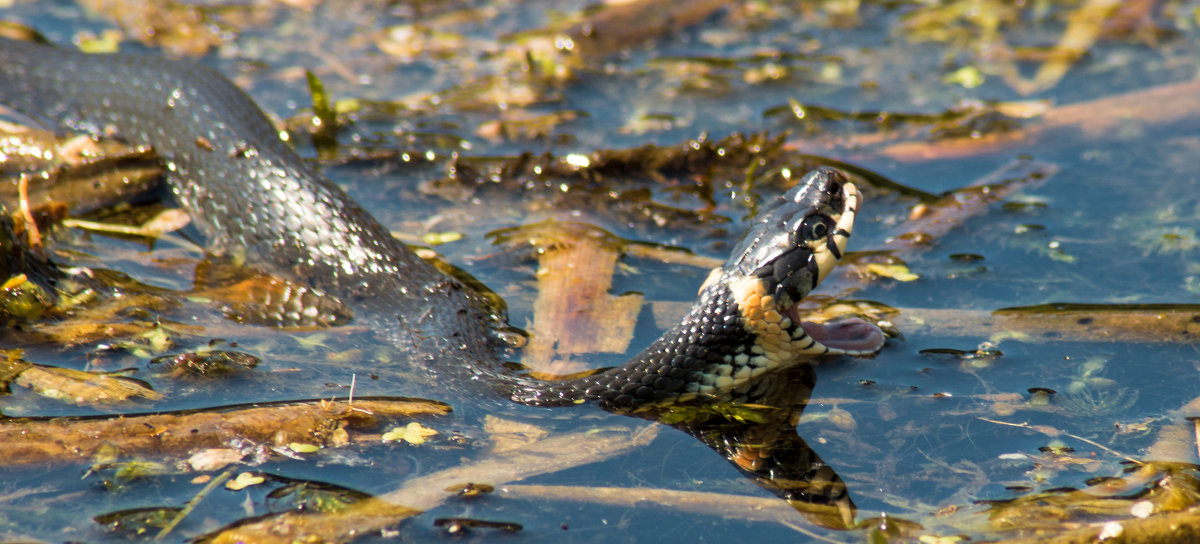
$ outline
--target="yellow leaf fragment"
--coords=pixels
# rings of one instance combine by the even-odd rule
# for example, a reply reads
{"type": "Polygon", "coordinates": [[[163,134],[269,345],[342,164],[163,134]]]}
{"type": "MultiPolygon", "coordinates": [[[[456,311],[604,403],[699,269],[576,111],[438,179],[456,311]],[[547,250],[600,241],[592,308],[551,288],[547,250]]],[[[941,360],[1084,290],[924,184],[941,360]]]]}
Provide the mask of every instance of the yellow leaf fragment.
{"type": "Polygon", "coordinates": [[[942,82],[949,84],[957,84],[967,89],[973,89],[983,84],[985,80],[985,76],[975,66],[965,66],[942,77],[942,82]]]}
{"type": "Polygon", "coordinates": [[[295,442],[291,442],[288,446],[291,451],[298,453],[313,453],[319,451],[319,446],[312,444],[303,443],[295,442]]]}
{"type": "Polygon", "coordinates": [[[354,98],[345,98],[334,101],[333,108],[336,113],[345,114],[355,113],[359,111],[363,108],[363,104],[361,100],[354,98]]]}
{"type": "Polygon", "coordinates": [[[907,282],[914,281],[919,279],[919,275],[912,273],[906,265],[898,264],[868,263],[867,270],[877,276],[894,279],[898,281],[907,282]]]}
{"type": "Polygon", "coordinates": [[[13,276],[3,283],[3,285],[0,285],[0,289],[4,289],[4,290],[16,288],[24,283],[28,280],[26,274],[21,273],[13,276]]]}
{"type": "Polygon", "coordinates": [[[955,535],[945,536],[925,535],[921,535],[918,539],[919,542],[923,544],[955,544],[963,541],[962,537],[955,535]]]}
{"type": "Polygon", "coordinates": [[[383,442],[391,442],[398,441],[402,440],[403,436],[403,429],[399,428],[395,428],[391,430],[386,432],[380,437],[383,442]]]}
{"type": "Polygon", "coordinates": [[[153,353],[160,353],[165,351],[173,345],[173,341],[170,332],[160,325],[156,325],[153,329],[146,331],[142,336],[153,353]]]}
{"type": "Polygon", "coordinates": [[[429,232],[422,235],[422,240],[427,244],[431,246],[436,246],[461,240],[463,238],[463,234],[459,232],[429,232]]]}
{"type": "Polygon", "coordinates": [[[99,36],[86,36],[80,40],[78,45],[81,50],[88,53],[115,53],[120,49],[121,33],[114,30],[107,30],[102,32],[99,36]]]}
{"type": "Polygon", "coordinates": [[[225,487],[230,490],[237,491],[241,490],[245,488],[263,483],[265,480],[263,477],[253,473],[247,472],[242,472],[235,479],[230,481],[225,484],[225,487]]]}
{"type": "Polygon", "coordinates": [[[401,428],[397,427],[383,434],[382,440],[386,442],[399,441],[406,442],[413,445],[417,445],[425,443],[427,438],[437,435],[438,431],[423,426],[417,422],[411,422],[405,427],[401,428]]]}

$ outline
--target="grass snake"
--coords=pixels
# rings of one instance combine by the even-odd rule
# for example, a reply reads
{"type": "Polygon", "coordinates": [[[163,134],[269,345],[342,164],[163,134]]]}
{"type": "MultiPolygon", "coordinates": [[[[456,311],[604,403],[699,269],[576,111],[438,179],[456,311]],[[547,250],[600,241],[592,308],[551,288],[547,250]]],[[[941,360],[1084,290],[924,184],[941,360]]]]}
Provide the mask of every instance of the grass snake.
{"type": "Polygon", "coordinates": [[[171,192],[206,237],[213,253],[233,255],[260,270],[296,281],[337,298],[354,309],[356,324],[369,326],[435,377],[471,381],[525,404],[562,405],[594,400],[610,410],[731,395],[762,376],[826,354],[870,355],[882,346],[883,336],[876,327],[854,317],[832,325],[803,324],[794,306],[830,272],[844,252],[862,196],[838,170],[823,168],[809,173],[792,189],[765,206],[722,267],[712,271],[691,311],[653,344],[621,366],[574,380],[542,383],[498,371],[504,319],[468,287],[420,259],[347,194],[298,155],[262,111],[242,90],[217,72],[200,65],[143,55],[93,55],[37,43],[0,38],[0,102],[47,124],[95,134],[115,134],[132,144],[152,146],[165,165],[171,192]]]}

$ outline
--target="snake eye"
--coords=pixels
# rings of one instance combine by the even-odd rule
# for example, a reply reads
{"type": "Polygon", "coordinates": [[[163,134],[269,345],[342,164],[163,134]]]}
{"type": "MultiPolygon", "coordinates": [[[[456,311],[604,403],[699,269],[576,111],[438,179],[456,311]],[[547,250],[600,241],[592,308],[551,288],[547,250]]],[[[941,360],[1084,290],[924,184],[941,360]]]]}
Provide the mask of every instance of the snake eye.
{"type": "Polygon", "coordinates": [[[822,215],[811,215],[804,218],[797,231],[800,240],[805,241],[815,241],[826,237],[829,233],[831,219],[822,215]]]}

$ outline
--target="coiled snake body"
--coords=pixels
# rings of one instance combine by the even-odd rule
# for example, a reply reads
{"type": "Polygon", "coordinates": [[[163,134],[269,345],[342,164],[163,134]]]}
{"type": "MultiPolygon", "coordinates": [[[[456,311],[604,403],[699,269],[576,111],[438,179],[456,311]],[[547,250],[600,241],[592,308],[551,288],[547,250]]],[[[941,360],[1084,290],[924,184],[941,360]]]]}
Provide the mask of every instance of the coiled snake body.
{"type": "Polygon", "coordinates": [[[884,341],[878,329],[858,319],[827,327],[802,323],[794,306],[830,272],[844,252],[860,201],[858,190],[836,169],[819,169],[805,176],[797,186],[765,207],[724,265],[711,273],[691,311],[680,323],[625,365],[584,378],[559,382],[524,381],[496,371],[495,351],[501,319],[472,290],[421,260],[338,187],[300,158],[247,95],[218,73],[202,66],[147,56],[89,55],[45,45],[0,38],[0,102],[45,122],[98,134],[114,131],[132,144],[152,146],[165,163],[172,192],[208,239],[213,252],[237,255],[251,265],[322,291],[355,308],[355,319],[372,327],[432,373],[485,383],[522,403],[554,406],[590,400],[615,409],[730,394],[764,375],[825,354],[865,355],[876,352],[884,341]]]}

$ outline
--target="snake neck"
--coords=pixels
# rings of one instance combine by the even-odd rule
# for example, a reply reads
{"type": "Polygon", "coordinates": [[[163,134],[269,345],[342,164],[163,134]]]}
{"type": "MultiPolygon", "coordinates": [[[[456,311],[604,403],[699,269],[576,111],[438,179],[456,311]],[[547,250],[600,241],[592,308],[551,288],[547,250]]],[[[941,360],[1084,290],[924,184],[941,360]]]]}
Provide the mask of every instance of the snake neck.
{"type": "Polygon", "coordinates": [[[739,282],[710,282],[684,318],[626,364],[586,377],[556,382],[522,382],[512,396],[515,401],[538,406],[559,406],[594,401],[608,409],[620,411],[632,408],[685,402],[695,399],[728,400],[741,389],[763,375],[795,364],[813,344],[799,325],[775,310],[772,298],[761,291],[758,279],[739,282]]]}

